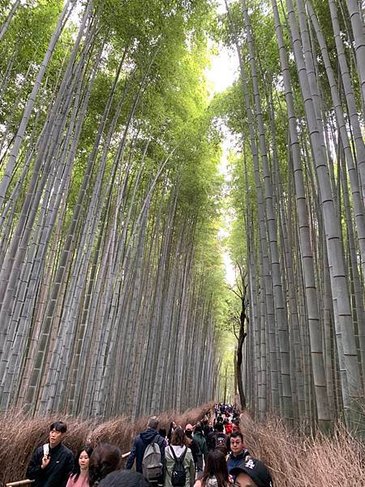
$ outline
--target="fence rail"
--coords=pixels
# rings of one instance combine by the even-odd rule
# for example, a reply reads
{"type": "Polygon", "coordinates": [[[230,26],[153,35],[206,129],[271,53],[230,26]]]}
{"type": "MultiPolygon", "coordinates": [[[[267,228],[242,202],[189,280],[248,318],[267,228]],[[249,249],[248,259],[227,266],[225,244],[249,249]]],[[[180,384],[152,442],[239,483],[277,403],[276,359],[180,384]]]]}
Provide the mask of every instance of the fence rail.
{"type": "MultiPolygon", "coordinates": [[[[18,481],[12,482],[10,482],[5,484],[5,487],[13,487],[30,486],[34,481],[35,480],[26,479],[18,481]]],[[[122,459],[124,459],[128,457],[130,453],[131,452],[126,452],[121,455],[122,459]]]]}
{"type": "Polygon", "coordinates": [[[26,479],[18,481],[12,482],[10,482],[5,484],[5,487],[13,487],[26,486],[30,486],[34,481],[35,480],[26,479]]]}

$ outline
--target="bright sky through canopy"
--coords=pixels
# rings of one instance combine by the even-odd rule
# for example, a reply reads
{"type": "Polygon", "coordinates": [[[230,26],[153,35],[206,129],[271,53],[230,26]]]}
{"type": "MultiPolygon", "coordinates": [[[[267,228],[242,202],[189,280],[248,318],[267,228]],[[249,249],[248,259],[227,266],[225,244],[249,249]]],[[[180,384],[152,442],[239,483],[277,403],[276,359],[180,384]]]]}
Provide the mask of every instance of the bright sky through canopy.
{"type": "MultiPolygon", "coordinates": [[[[212,56],[210,69],[206,71],[209,89],[211,89],[211,96],[224,90],[230,86],[238,78],[238,60],[236,54],[223,46],[218,46],[218,54],[212,56]]],[[[222,254],[226,277],[226,280],[229,285],[233,286],[235,282],[235,274],[234,267],[227,249],[224,244],[224,240],[229,234],[229,230],[232,218],[228,213],[223,216],[224,222],[222,227],[219,232],[219,237],[222,242],[222,254]]],[[[230,177],[228,167],[228,159],[229,147],[231,147],[231,136],[227,127],[223,132],[223,147],[222,156],[220,164],[220,169],[228,185],[230,177]]],[[[224,1],[219,1],[218,13],[223,13],[225,10],[224,1]]]]}
{"type": "MultiPolygon", "coordinates": [[[[221,92],[232,84],[238,75],[238,63],[236,53],[223,46],[218,46],[218,54],[211,57],[211,66],[209,70],[207,70],[207,76],[208,82],[213,86],[213,93],[221,92]]],[[[225,0],[217,0],[217,14],[225,14],[226,12],[225,0]]]]}
{"type": "Polygon", "coordinates": [[[237,60],[235,55],[225,47],[220,47],[219,52],[217,55],[212,56],[210,69],[206,73],[209,84],[212,86],[213,93],[221,92],[232,84],[237,77],[237,60]]]}

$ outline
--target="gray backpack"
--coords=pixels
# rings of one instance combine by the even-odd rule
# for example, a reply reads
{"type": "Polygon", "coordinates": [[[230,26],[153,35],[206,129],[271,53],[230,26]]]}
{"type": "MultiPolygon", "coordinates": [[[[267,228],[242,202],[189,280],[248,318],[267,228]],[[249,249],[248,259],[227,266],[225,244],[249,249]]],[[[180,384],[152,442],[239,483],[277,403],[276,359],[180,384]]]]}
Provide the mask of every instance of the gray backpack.
{"type": "Polygon", "coordinates": [[[142,461],[142,473],[146,480],[151,481],[159,479],[163,473],[163,466],[161,456],[161,452],[159,444],[155,440],[158,435],[158,433],[147,446],[144,453],[142,461]]]}

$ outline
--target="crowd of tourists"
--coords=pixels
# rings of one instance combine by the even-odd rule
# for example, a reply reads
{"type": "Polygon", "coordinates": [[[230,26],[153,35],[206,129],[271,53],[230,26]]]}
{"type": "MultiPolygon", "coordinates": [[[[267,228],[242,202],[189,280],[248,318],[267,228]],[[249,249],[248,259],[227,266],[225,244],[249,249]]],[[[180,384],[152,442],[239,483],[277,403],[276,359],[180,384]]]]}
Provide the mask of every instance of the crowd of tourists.
{"type": "Polygon", "coordinates": [[[27,471],[27,478],[34,480],[34,487],[148,487],[273,487],[270,472],[263,462],[251,456],[245,445],[238,412],[231,405],[217,404],[212,417],[206,417],[196,425],[188,424],[181,426],[172,421],[168,430],[159,429],[158,417],[150,417],[146,429],[136,436],[126,462],[125,469],[121,470],[122,456],[120,449],[115,445],[104,443],[97,445],[94,449],[87,445],[81,448],[76,456],[63,443],[67,428],[66,423],[59,421],[51,424],[49,434],[49,442],[36,449],[31,458],[27,471]]]}

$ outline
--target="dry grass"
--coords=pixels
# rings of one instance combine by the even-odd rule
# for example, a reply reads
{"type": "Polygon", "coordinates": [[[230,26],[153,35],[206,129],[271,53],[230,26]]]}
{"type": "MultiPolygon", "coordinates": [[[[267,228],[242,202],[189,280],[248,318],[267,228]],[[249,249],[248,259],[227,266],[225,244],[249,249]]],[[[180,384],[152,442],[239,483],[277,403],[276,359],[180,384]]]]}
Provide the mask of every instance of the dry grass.
{"type": "MultiPolygon", "coordinates": [[[[260,423],[254,422],[246,413],[241,420],[241,426],[247,446],[253,455],[263,460],[271,469],[276,487],[365,487],[365,446],[346,432],[343,428],[339,427],[331,438],[318,434],[314,436],[306,436],[296,431],[289,431],[279,419],[273,419],[260,423]]],[[[117,445],[123,453],[129,450],[133,437],[139,432],[145,429],[147,418],[143,417],[132,423],[129,418],[122,416],[110,419],[104,422],[93,420],[86,421],[81,419],[62,416],[27,418],[23,413],[13,411],[0,416],[0,487],[6,482],[23,479],[30,456],[35,448],[47,440],[47,433],[50,423],[55,420],[63,420],[67,422],[69,432],[64,443],[75,452],[88,441],[94,445],[100,442],[109,442],[117,445]]],[[[207,410],[208,406],[188,410],[182,414],[178,414],[173,411],[163,413],[159,416],[161,428],[167,428],[172,420],[183,427],[188,423],[195,424],[207,410]]]]}
{"type": "Polygon", "coordinates": [[[244,435],[246,445],[253,455],[261,459],[270,467],[276,487],[356,487],[365,486],[365,445],[347,433],[343,427],[339,426],[330,438],[319,433],[314,436],[307,436],[294,431],[290,431],[279,419],[273,419],[260,423],[254,423],[246,414],[241,421],[241,428],[244,435]]]}
{"type": "MultiPolygon", "coordinates": [[[[0,487],[6,483],[25,478],[26,469],[32,453],[36,448],[47,441],[49,426],[53,421],[60,420],[65,421],[68,426],[68,432],[64,443],[76,453],[83,444],[90,443],[94,446],[101,442],[107,442],[117,445],[123,453],[128,452],[130,448],[132,440],[136,434],[146,428],[147,417],[142,417],[132,423],[130,419],[124,416],[113,418],[106,421],[88,420],[60,415],[32,418],[26,417],[22,411],[12,411],[0,415],[0,487]]],[[[179,414],[173,411],[162,413],[159,417],[160,427],[168,429],[169,425],[172,420],[183,426],[189,422],[194,424],[201,419],[213,404],[209,404],[179,414]]]]}

